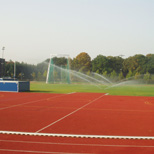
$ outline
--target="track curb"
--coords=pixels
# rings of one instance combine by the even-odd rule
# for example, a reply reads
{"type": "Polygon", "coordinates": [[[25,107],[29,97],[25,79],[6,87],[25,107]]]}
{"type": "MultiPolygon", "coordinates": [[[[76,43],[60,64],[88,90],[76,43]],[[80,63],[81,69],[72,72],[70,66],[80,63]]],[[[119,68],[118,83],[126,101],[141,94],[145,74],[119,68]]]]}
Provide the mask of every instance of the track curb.
{"type": "Polygon", "coordinates": [[[96,139],[94,138],[99,139],[127,139],[142,140],[154,140],[154,137],[146,136],[119,136],[103,135],[88,135],[72,134],[64,134],[48,133],[38,133],[28,132],[24,132],[8,131],[0,131],[0,134],[15,135],[19,135],[34,136],[41,136],[56,137],[64,137],[79,138],[92,138],[96,139]]]}

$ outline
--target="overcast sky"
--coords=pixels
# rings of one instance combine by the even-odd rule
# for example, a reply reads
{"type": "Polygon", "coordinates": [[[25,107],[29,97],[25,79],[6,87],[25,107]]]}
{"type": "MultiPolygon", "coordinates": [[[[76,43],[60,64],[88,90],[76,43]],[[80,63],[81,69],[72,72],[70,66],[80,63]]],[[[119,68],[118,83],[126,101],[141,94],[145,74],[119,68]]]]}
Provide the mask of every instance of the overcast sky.
{"type": "Polygon", "coordinates": [[[143,54],[154,53],[154,0],[0,0],[0,57],[2,57],[2,47],[5,46],[4,55],[4,59],[9,60],[38,64],[36,63],[41,62],[50,57],[50,54],[69,54],[72,59],[82,52],[86,52],[93,58],[100,54],[107,56],[115,56],[124,55],[124,58],[138,54],[143,54]]]}

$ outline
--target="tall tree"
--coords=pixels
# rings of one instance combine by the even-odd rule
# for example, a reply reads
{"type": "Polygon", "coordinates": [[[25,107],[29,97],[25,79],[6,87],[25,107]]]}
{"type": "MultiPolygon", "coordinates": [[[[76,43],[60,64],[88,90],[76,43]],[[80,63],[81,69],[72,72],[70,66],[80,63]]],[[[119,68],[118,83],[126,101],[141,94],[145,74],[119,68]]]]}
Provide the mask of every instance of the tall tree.
{"type": "Polygon", "coordinates": [[[114,57],[113,56],[109,56],[107,57],[109,62],[109,66],[108,67],[110,68],[110,72],[113,72],[114,71],[119,74],[122,70],[123,64],[124,59],[118,56],[114,57]]]}
{"type": "Polygon", "coordinates": [[[147,56],[146,54],[147,62],[146,67],[146,71],[152,74],[154,74],[154,54],[148,54],[147,56]]]}
{"type": "Polygon", "coordinates": [[[150,80],[150,73],[148,72],[147,71],[145,75],[144,73],[144,79],[147,84],[150,80]]]}
{"type": "Polygon", "coordinates": [[[108,64],[109,66],[108,60],[105,56],[101,55],[98,55],[97,57],[92,60],[92,71],[95,72],[100,73],[98,74],[103,74],[103,72],[107,71],[108,73],[108,64]]]}
{"type": "Polygon", "coordinates": [[[80,54],[76,56],[77,57],[73,59],[71,64],[71,68],[75,70],[83,72],[87,72],[90,71],[91,67],[91,57],[85,52],[84,52],[80,53],[80,54]]]}
{"type": "Polygon", "coordinates": [[[132,57],[128,57],[128,58],[124,60],[123,65],[123,71],[125,75],[125,77],[130,70],[134,76],[136,73],[137,72],[141,74],[144,74],[146,71],[146,66],[147,60],[145,56],[140,54],[138,55],[136,55],[132,57]]]}

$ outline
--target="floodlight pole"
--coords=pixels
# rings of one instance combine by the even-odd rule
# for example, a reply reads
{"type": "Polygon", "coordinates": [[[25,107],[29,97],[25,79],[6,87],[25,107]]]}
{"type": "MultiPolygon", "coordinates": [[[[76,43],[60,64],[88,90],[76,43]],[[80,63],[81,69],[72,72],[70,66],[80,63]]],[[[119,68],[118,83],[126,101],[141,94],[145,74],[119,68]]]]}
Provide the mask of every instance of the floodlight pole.
{"type": "Polygon", "coordinates": [[[2,47],[2,60],[4,57],[4,53],[5,47],[2,47]]]}
{"type": "Polygon", "coordinates": [[[14,63],[14,79],[15,81],[16,73],[16,60],[14,63]]]}

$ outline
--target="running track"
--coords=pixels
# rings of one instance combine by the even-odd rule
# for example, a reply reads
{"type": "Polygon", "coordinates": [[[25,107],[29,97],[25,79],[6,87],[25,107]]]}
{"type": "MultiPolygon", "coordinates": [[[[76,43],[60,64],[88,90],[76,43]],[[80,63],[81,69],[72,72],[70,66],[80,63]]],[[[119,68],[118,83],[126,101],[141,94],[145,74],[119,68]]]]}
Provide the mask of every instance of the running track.
{"type": "Polygon", "coordinates": [[[6,93],[0,92],[0,153],[74,153],[154,153],[154,122],[153,118],[154,114],[154,97],[112,96],[99,93],[82,93],[60,94],[29,93],[6,93]],[[132,140],[127,138],[132,137],[132,140]]]}

